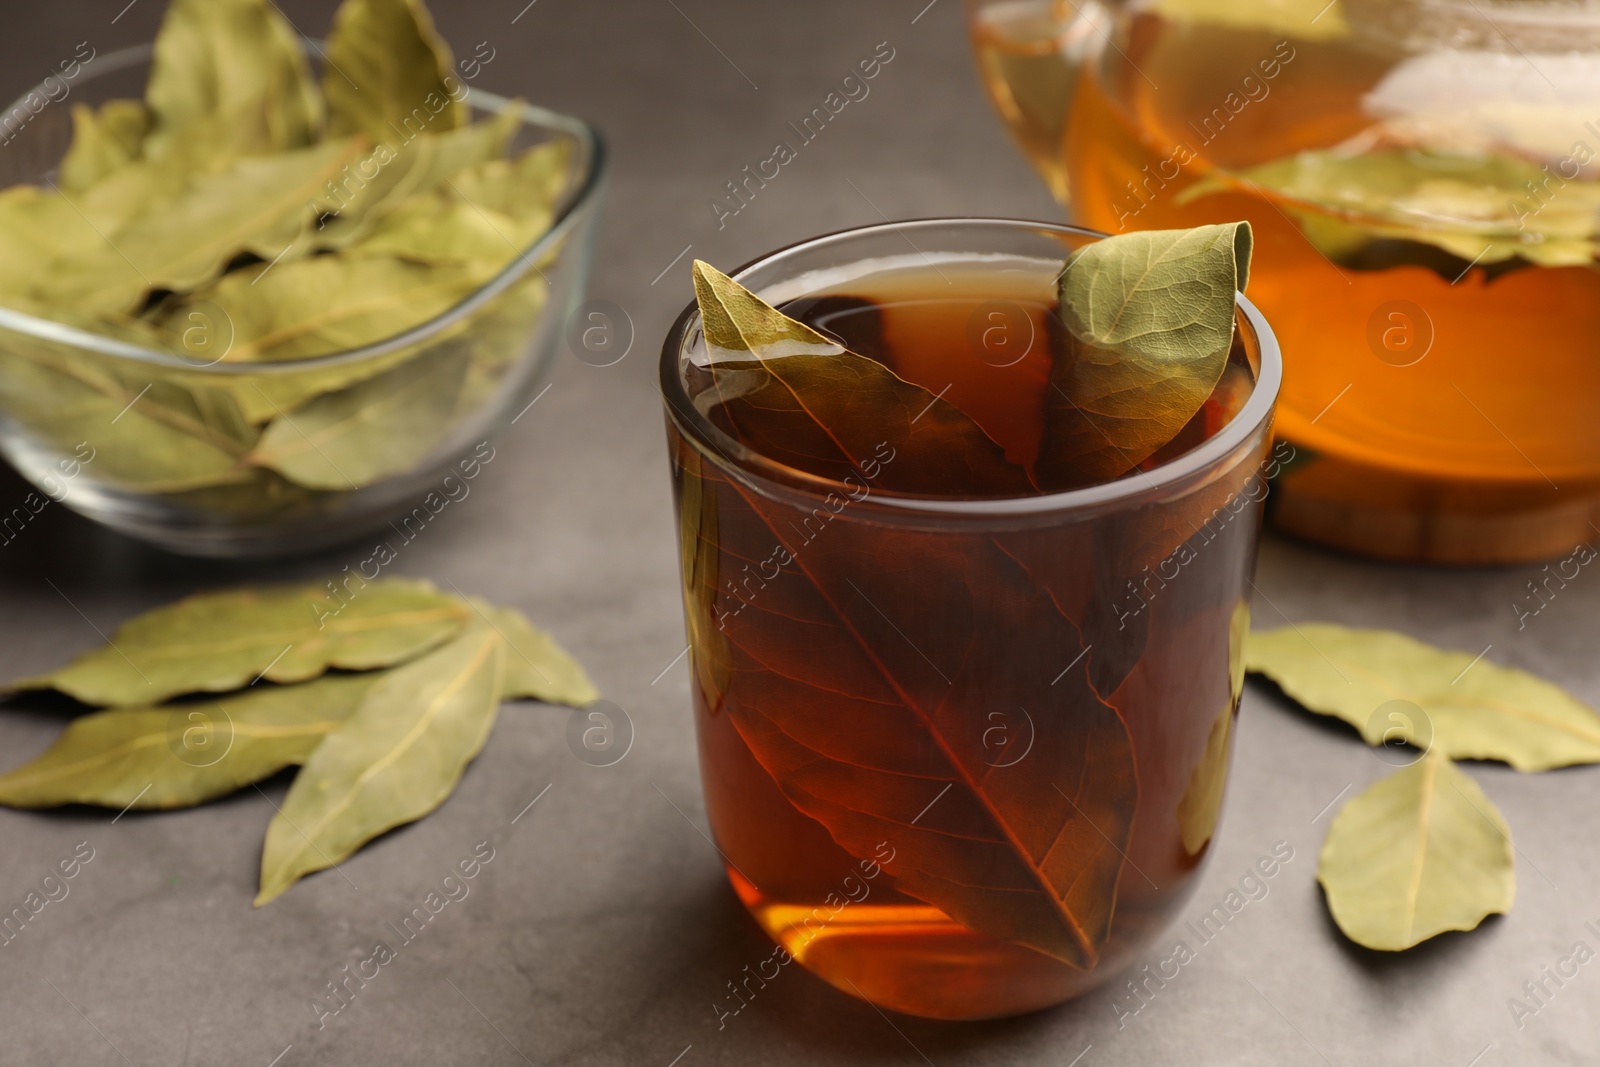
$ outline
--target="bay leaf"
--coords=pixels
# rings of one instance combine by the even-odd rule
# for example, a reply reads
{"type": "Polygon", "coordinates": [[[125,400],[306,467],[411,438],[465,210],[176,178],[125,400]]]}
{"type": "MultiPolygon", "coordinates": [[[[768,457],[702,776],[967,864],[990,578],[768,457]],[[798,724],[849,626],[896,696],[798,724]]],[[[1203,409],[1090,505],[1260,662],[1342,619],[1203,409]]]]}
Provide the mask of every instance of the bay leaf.
{"type": "Polygon", "coordinates": [[[113,172],[141,158],[145,138],[151,127],[152,116],[141,101],[113,99],[105,102],[97,109],[90,105],[79,103],[72,107],[73,133],[71,144],[59,167],[60,187],[69,193],[85,190],[113,172]]]}
{"type": "Polygon", "coordinates": [[[350,255],[390,255],[420,263],[490,264],[498,268],[518,257],[550,228],[556,207],[568,183],[570,144],[561,140],[532,148],[515,160],[495,159],[465,168],[444,178],[430,193],[414,195],[383,216],[360,240],[345,246],[350,255]]]}
{"type": "Polygon", "coordinates": [[[1515,897],[1514,854],[1508,826],[1477,784],[1436,750],[1410,766],[1381,781],[1347,803],[1331,825],[1320,856],[1318,878],[1335,921],[1348,938],[1370,949],[1401,951],[1448,930],[1473,930],[1489,915],[1509,912],[1515,897]]]}
{"type": "Polygon", "coordinates": [[[521,104],[512,100],[490,119],[446,131],[392,134],[378,143],[371,153],[323,191],[318,202],[324,213],[315,239],[318,248],[340,250],[360,240],[375,222],[416,196],[430,192],[465,169],[503,157],[522,121],[521,104]]]}
{"type": "MultiPolygon", "coordinates": [[[[9,334],[0,343],[0,409],[38,443],[53,452],[70,456],[83,444],[93,451],[93,478],[118,487],[156,493],[183,491],[247,480],[250,472],[240,466],[237,452],[174,426],[155,413],[160,409],[137,395],[139,391],[110,381],[92,385],[80,374],[57,369],[61,362],[48,359],[51,343],[9,334]]],[[[69,364],[82,355],[68,352],[63,359],[69,364]]]]}
{"type": "Polygon", "coordinates": [[[1097,483],[1120,477],[1157,452],[1183,429],[1208,400],[1226,368],[1235,330],[1235,293],[1246,286],[1253,237],[1247,222],[1174,231],[1144,231],[1109,237],[1080,248],[1069,257],[1060,282],[1060,314],[1074,342],[1069,353],[1058,353],[1051,373],[1044,438],[1037,467],[1041,481],[1053,488],[1097,483]]]}
{"type": "Polygon", "coordinates": [[[435,196],[415,197],[397,207],[372,227],[363,239],[345,247],[346,256],[382,256],[423,264],[502,265],[518,255],[548,228],[548,219],[519,220],[493,210],[435,196]]]}
{"type": "Polygon", "coordinates": [[[554,140],[531,147],[515,159],[494,158],[482,164],[465,167],[436,190],[441,195],[521,220],[544,220],[545,227],[571,182],[573,144],[567,140],[554,140]]]}
{"type": "Polygon", "coordinates": [[[492,728],[505,682],[507,653],[500,635],[484,620],[475,616],[458,636],[424,656],[385,674],[367,693],[356,711],[312,752],[269,825],[263,849],[258,907],[274,899],[305,874],[337,865],[377,835],[429,814],[452,793],[470,760],[481,750],[492,728]]]}
{"type": "Polygon", "coordinates": [[[90,713],[73,719],[47,752],[0,777],[0,803],[15,808],[40,808],[80,802],[116,809],[167,809],[193,806],[226,795],[304,761],[323,738],[348,717],[375,679],[372,674],[330,675],[296,686],[262,685],[210,700],[90,713]]]}
{"type": "Polygon", "coordinates": [[[708,264],[697,260],[692,269],[715,388],[705,399],[721,404],[711,412],[713,420],[760,455],[825,478],[859,478],[860,467],[886,446],[892,450],[893,462],[884,464],[877,485],[887,491],[961,497],[1021,495],[1036,491],[1023,468],[1006,461],[1004,450],[964,413],[934,394],[901,379],[881,363],[846,349],[801,323],[786,316],[708,264]]]}
{"type": "Polygon", "coordinates": [[[364,133],[377,143],[412,130],[448,130],[467,124],[470,116],[464,100],[465,85],[453,75],[453,60],[448,46],[435,30],[431,17],[421,0],[343,0],[327,43],[323,88],[328,106],[328,132],[333,136],[364,133]]]}
{"type": "Polygon", "coordinates": [[[1185,189],[1177,199],[1182,205],[1216,193],[1265,191],[1299,222],[1309,241],[1331,258],[1343,261],[1376,239],[1407,240],[1437,247],[1465,261],[1485,265],[1519,258],[1541,266],[1591,266],[1600,252],[1600,181],[1568,181],[1543,200],[1528,192],[1550,180],[1546,170],[1530,160],[1501,153],[1452,154],[1409,147],[1358,152],[1332,149],[1306,151],[1233,173],[1221,171],[1185,189]]]}
{"type": "Polygon", "coordinates": [[[1502,667],[1470,653],[1445,651],[1392,631],[1351,629],[1331,624],[1307,623],[1295,627],[1251,634],[1247,646],[1247,669],[1267,676],[1307,710],[1340,718],[1356,728],[1370,745],[1381,745],[1399,740],[1458,759],[1498,760],[1526,772],[1600,762],[1600,715],[1556,685],[1516,668],[1502,667]],[[1420,716],[1379,714],[1384,706],[1396,700],[1409,702],[1421,710],[1420,716]]]}
{"type": "Polygon", "coordinates": [[[323,117],[322,101],[313,84],[300,37],[270,0],[171,0],[156,38],[146,98],[154,123],[146,153],[154,160],[177,158],[184,166],[211,169],[237,155],[261,155],[306,147],[319,138],[323,117]]]}
{"type": "Polygon", "coordinates": [[[1201,758],[1192,771],[1176,811],[1176,816],[1184,849],[1191,856],[1199,855],[1213,835],[1220,817],[1230,755],[1232,727],[1236,707],[1231,703],[1224,707],[1212,724],[1201,758]]]}
{"type": "Polygon", "coordinates": [[[41,268],[60,256],[63,243],[104,240],[68,199],[52,190],[29,185],[16,185],[0,190],[0,303],[31,314],[48,313],[47,309],[38,306],[35,292],[40,286],[41,268]]]}
{"type": "Polygon", "coordinates": [[[312,199],[363,149],[360,140],[341,140],[269,156],[241,158],[221,172],[193,177],[173,192],[170,178],[149,162],[131,164],[93,187],[69,206],[78,219],[56,237],[53,259],[45,264],[34,290],[40,297],[90,313],[135,309],[151,289],[188,291],[213,280],[238,253],[250,252],[272,261],[297,246],[306,247],[316,214],[312,199]]]}
{"type": "Polygon", "coordinates": [[[504,683],[500,696],[502,700],[533,699],[545,702],[580,707],[599,699],[600,694],[581,666],[546,633],[534,627],[524,614],[512,608],[498,608],[478,598],[469,598],[469,604],[499,635],[506,645],[504,683]]]}
{"type": "Polygon", "coordinates": [[[324,585],[268,586],[198,594],[139,615],[118,627],[104,647],[82,654],[65,667],[11,684],[10,690],[54,688],[90,705],[126,707],[156,703],[184,693],[230,691],[259,680],[283,683],[306,681],[331,668],[366,670],[402,663],[455,637],[470,612],[464,605],[422,581],[387,579],[368,583],[346,601],[337,600],[324,585]]]}
{"type": "Polygon", "coordinates": [[[273,469],[296,484],[312,489],[354,490],[410,470],[443,442],[455,426],[453,418],[469,361],[463,352],[442,350],[405,363],[374,378],[318,398],[270,423],[246,461],[273,469]]]}
{"type": "MultiPolygon", "coordinates": [[[[1078,968],[1093,968],[1110,935],[1138,791],[1132,746],[1120,715],[1091,690],[1087,671],[1066,671],[1054,685],[1040,663],[1070,663],[1086,651],[1081,634],[1030,576],[982,535],[937,536],[854,522],[847,537],[825,531],[797,547],[785,576],[746,598],[723,594],[712,645],[694,645],[694,678],[722,687],[703,693],[714,714],[725,714],[789,802],[824,826],[840,848],[865,861],[887,840],[896,854],[885,866],[897,889],[935,906],[962,924],[998,939],[1023,944],[1078,968]],[[996,760],[984,741],[1000,710],[1019,733],[1031,728],[1031,743],[1020,758],[996,760]]],[[[712,528],[722,547],[794,543],[795,510],[718,475],[701,482],[699,537],[712,528]]]]}
{"type": "Polygon", "coordinates": [[[388,256],[352,259],[325,255],[236,271],[194,297],[194,303],[214,304],[231,323],[235,340],[225,359],[228,363],[277,362],[309,358],[368,345],[402,333],[449,310],[492,276],[492,269],[446,264],[437,266],[409,263],[388,256]]]}

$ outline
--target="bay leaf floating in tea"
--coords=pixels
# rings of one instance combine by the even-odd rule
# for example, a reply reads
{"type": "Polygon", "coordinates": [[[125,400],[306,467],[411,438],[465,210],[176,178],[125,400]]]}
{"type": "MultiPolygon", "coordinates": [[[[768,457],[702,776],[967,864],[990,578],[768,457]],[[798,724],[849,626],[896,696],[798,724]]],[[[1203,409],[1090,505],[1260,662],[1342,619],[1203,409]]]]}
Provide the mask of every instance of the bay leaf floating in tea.
{"type": "Polygon", "coordinates": [[[1332,822],[1320,856],[1318,876],[1334,919],[1346,936],[1367,948],[1399,952],[1446,931],[1475,929],[1488,915],[1509,912],[1515,897],[1514,851],[1508,826],[1477,784],[1440,751],[1434,751],[1349,800],[1332,822]]]}
{"type": "Polygon", "coordinates": [[[257,907],[274,899],[303,875],[337,865],[374,837],[430,813],[451,794],[470,760],[482,749],[492,727],[505,682],[507,648],[494,627],[475,615],[458,637],[422,657],[388,673],[374,684],[356,710],[311,753],[269,824],[263,850],[257,907]]]}
{"type": "Polygon", "coordinates": [[[849,351],[828,338],[780,312],[708,264],[696,260],[692,270],[716,389],[708,398],[721,401],[708,416],[759,454],[809,472],[839,479],[855,477],[886,441],[894,448],[895,460],[882,468],[879,484],[890,491],[984,495],[1034,492],[1025,470],[1007,461],[1003,449],[959,409],[925,389],[902,380],[881,363],[849,351]]]}
{"type": "Polygon", "coordinates": [[[153,704],[183,693],[229,691],[258,680],[293,683],[313,678],[332,667],[365,670],[405,661],[452,638],[471,614],[461,601],[438,592],[427,582],[392,579],[367,585],[336,612],[325,585],[263,587],[199,594],[140,615],[117,628],[106,646],[84,654],[65,667],[12,684],[13,690],[54,688],[88,704],[125,707],[153,704]]]}
{"type": "Polygon", "coordinates": [[[1228,363],[1236,322],[1235,294],[1246,287],[1253,238],[1248,222],[1184,230],[1132,232],[1089,243],[1069,256],[1060,281],[1060,314],[1075,344],[1055,358],[1046,399],[1045,433],[1039,463],[1041,478],[1053,484],[1087,484],[1119,478],[1149,458],[1179,434],[1213,394],[1228,363]]]}
{"type": "Polygon", "coordinates": [[[442,442],[493,398],[543,309],[546,281],[531,274],[478,310],[456,333],[357,362],[254,376],[206,373],[208,361],[300,361],[384,341],[447,312],[522,256],[550,226],[570,178],[572,146],[561,138],[506,157],[527,113],[514,101],[474,124],[449,54],[421,0],[344,0],[326,48],[316,46],[323,80],[312,79],[302,39],[270,0],[172,0],[158,36],[145,98],[74,107],[74,138],[53,184],[0,190],[0,305],[179,357],[193,366],[122,362],[65,345],[37,344],[15,335],[6,348],[33,365],[0,358],[0,404],[37,442],[58,449],[88,441],[100,448],[94,476],[115,486],[166,496],[177,506],[234,519],[315,507],[321,496],[398,474],[427,457],[417,441],[442,442]],[[464,383],[423,435],[396,420],[372,419],[363,446],[394,456],[335,484],[325,467],[284,461],[270,481],[240,459],[278,456],[288,417],[315,424],[374,395],[370,381],[441,348],[467,361],[464,383]],[[52,373],[43,394],[59,403],[27,404],[52,373]],[[251,501],[257,486],[271,486],[275,500],[251,501]]]}
{"type": "Polygon", "coordinates": [[[232,694],[151,707],[119,708],[83,715],[71,721],[53,745],[33,761],[0,776],[0,803],[14,808],[41,808],[73,803],[92,804],[115,809],[163,809],[188,807],[221,797],[303,762],[317,745],[353,711],[376,676],[366,673],[328,675],[297,686],[260,685],[232,694]]]}
{"type": "Polygon", "coordinates": [[[1192,855],[1199,855],[1213,835],[1219,820],[1229,764],[1232,727],[1235,711],[1231,701],[1213,721],[1200,759],[1193,769],[1176,812],[1181,838],[1185,851],[1192,855]]]}
{"type": "Polygon", "coordinates": [[[1559,687],[1523,670],[1500,666],[1472,653],[1446,651],[1392,631],[1353,629],[1325,623],[1305,623],[1298,626],[1251,634],[1246,646],[1248,669],[1275,681],[1290,698],[1314,713],[1336,717],[1355,727],[1370,745],[1383,745],[1401,741],[1459,759],[1498,760],[1526,772],[1600,762],[1600,715],[1559,687]],[[1382,713],[1385,706],[1396,702],[1392,714],[1382,713]]]}

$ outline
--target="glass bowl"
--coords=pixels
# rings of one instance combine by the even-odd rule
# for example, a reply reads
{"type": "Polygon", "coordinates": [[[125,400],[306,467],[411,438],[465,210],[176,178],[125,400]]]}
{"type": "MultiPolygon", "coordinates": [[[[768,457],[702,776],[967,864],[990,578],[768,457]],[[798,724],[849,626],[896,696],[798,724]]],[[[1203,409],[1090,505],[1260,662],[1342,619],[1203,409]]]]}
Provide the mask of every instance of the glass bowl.
{"type": "MultiPolygon", "coordinates": [[[[490,441],[531,404],[564,336],[564,325],[583,298],[606,159],[599,131],[579,120],[473,89],[466,100],[478,116],[516,108],[521,118],[507,151],[565,141],[568,163],[548,229],[487,281],[433,318],[378,342],[313,358],[275,363],[227,362],[234,326],[222,308],[201,306],[182,336],[190,358],[0,306],[0,454],[45,495],[108,527],[180,554],[221,557],[284,555],[324,548],[417,512],[431,513],[494,456],[490,441]],[[374,432],[358,462],[341,464],[317,439],[343,415],[365,423],[389,418],[388,432],[374,432]],[[283,423],[277,439],[298,449],[310,474],[294,480],[245,458],[263,431],[283,423]]],[[[61,99],[50,98],[0,152],[0,186],[51,183],[72,138],[71,104],[142,97],[153,49],[145,45],[92,58],[61,99]]],[[[45,505],[32,493],[26,506],[35,511],[45,505]]]]}

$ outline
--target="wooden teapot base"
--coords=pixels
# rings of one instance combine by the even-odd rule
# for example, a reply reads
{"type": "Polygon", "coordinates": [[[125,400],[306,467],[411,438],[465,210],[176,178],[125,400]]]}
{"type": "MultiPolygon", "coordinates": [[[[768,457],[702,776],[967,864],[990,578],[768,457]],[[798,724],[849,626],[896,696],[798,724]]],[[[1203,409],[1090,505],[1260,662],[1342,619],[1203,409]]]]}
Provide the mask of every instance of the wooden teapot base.
{"type": "Polygon", "coordinates": [[[1305,453],[1303,458],[1274,481],[1269,499],[1269,520],[1278,531],[1324,546],[1385,561],[1467,566],[1540,562],[1569,554],[1579,545],[1600,540],[1600,484],[1579,485],[1464,483],[1415,477],[1305,453]]]}

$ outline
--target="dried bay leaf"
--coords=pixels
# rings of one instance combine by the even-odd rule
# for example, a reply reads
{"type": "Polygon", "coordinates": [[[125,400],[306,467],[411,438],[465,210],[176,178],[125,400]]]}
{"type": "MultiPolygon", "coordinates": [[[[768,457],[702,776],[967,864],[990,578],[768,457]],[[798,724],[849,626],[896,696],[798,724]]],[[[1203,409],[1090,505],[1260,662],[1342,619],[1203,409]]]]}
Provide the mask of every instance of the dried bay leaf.
{"type": "Polygon", "coordinates": [[[175,427],[155,414],[160,408],[136,398],[138,391],[109,380],[93,384],[85,381],[80,364],[72,374],[57,368],[74,363],[71,352],[62,360],[52,360],[50,343],[13,335],[0,349],[0,406],[35,439],[66,455],[74,454],[82,443],[93,449],[95,476],[114,485],[151,492],[175,492],[247,480],[250,473],[240,466],[237,451],[217,445],[175,427]]]}
{"type": "Polygon", "coordinates": [[[470,112],[462,101],[466,86],[452,74],[453,60],[448,46],[434,29],[433,20],[420,0],[344,0],[337,12],[327,46],[323,88],[328,103],[328,132],[333,136],[363,133],[380,142],[411,129],[447,130],[468,124],[470,112]]]}
{"type": "Polygon", "coordinates": [[[59,165],[60,187],[69,193],[85,190],[113,172],[141,158],[145,138],[151,127],[152,117],[145,105],[138,101],[112,99],[102,104],[98,110],[87,104],[73,104],[73,135],[71,146],[59,165]]]}
{"type": "MultiPolygon", "coordinates": [[[[705,693],[708,705],[725,714],[790,802],[823,825],[842,849],[867,860],[883,840],[892,841],[897,855],[886,867],[897,887],[984,934],[1027,945],[1075,967],[1093,968],[1108,937],[1138,794],[1133,752],[1121,716],[1092,692],[1085,671],[1067,672],[1054,686],[1039,683],[1038,662],[1071,661],[1085,650],[1082,637],[1035,581],[984,537],[940,537],[860,524],[850,538],[816,537],[795,557],[796,579],[771,583],[743,606],[720,617],[715,650],[727,663],[705,663],[696,645],[695,678],[723,686],[705,693]],[[981,741],[996,709],[1026,710],[1033,741],[1025,758],[997,763],[981,741]]],[[[725,545],[783,543],[790,510],[720,478],[704,481],[701,510],[715,509],[716,534],[725,545]]]]}
{"type": "Polygon", "coordinates": [[[196,295],[196,301],[216,304],[233,324],[234,342],[225,359],[230,363],[275,362],[308,358],[363,346],[400,334],[449,310],[493,275],[489,268],[448,264],[437,266],[409,263],[388,256],[354,259],[320,256],[267,266],[263,265],[231,273],[215,286],[196,295]]]}
{"type": "Polygon", "coordinates": [[[1227,365],[1235,328],[1235,294],[1246,286],[1253,234],[1246,222],[1177,231],[1147,231],[1113,236],[1082,247],[1070,256],[1060,281],[1060,314],[1074,342],[1069,353],[1057,353],[1046,398],[1045,434],[1037,469],[1042,483],[1062,488],[1107,481],[1126,474],[1174,438],[1210,398],[1227,365]]]}
{"type": "Polygon", "coordinates": [[[1600,252],[1600,181],[1571,181],[1560,187],[1559,194],[1542,200],[1528,190],[1544,188],[1548,172],[1532,161],[1506,154],[1453,154],[1409,148],[1354,152],[1333,149],[1306,151],[1235,173],[1221,172],[1187,188],[1178,196],[1181,204],[1221,192],[1268,192],[1284,199],[1283,208],[1296,217],[1310,242],[1331,258],[1344,262],[1376,239],[1406,240],[1436,247],[1479,266],[1519,258],[1541,266],[1591,266],[1600,252]]]}
{"type": "Polygon", "coordinates": [[[1339,718],[1357,728],[1369,744],[1379,745],[1399,740],[1458,759],[1498,760],[1526,772],[1600,761],[1600,715],[1557,686],[1519,669],[1498,666],[1469,653],[1445,651],[1390,631],[1351,629],[1330,624],[1311,623],[1251,635],[1246,646],[1248,670],[1268,676],[1307,710],[1339,718]],[[1390,701],[1407,701],[1421,709],[1421,716],[1379,714],[1390,701]]]}
{"type": "Polygon", "coordinates": [[[1335,921],[1350,939],[1373,950],[1401,951],[1448,930],[1474,930],[1487,915],[1509,912],[1515,897],[1514,854],[1506,821],[1474,781],[1437,750],[1351,799],[1332,823],[1320,856],[1318,877],[1335,921]]]}
{"type": "Polygon", "coordinates": [[[323,104],[311,78],[300,37],[270,0],[171,0],[156,40],[146,98],[154,123],[147,150],[151,159],[177,159],[187,166],[213,167],[238,155],[259,155],[302,148],[315,142],[322,130],[323,104]]]}
{"type": "Polygon", "coordinates": [[[116,709],[88,714],[72,720],[53,746],[35,760],[0,776],[0,803],[15,808],[40,808],[72,803],[93,804],[111,808],[167,809],[187,807],[221,797],[304,761],[323,738],[348,717],[373,682],[373,675],[330,675],[296,686],[264,685],[214,699],[144,708],[116,709]]]}
{"type": "Polygon", "coordinates": [[[309,680],[332,668],[367,670],[403,662],[453,639],[470,613],[465,605],[420,581],[391,579],[369,583],[340,607],[321,584],[267,587],[198,594],[138,616],[116,629],[106,647],[83,654],[64,668],[12,684],[11,690],[54,688],[91,705],[128,707],[155,703],[188,692],[225,692],[260,680],[287,683],[309,680]]]}
{"type": "Polygon", "coordinates": [[[503,157],[523,118],[519,103],[512,101],[489,120],[441,132],[426,130],[417,134],[393,135],[378,143],[372,153],[323,190],[318,201],[325,214],[314,239],[319,248],[340,250],[361,239],[376,221],[414,197],[428,193],[467,169],[503,157]]]}
{"type": "Polygon", "coordinates": [[[547,226],[555,206],[567,190],[572,159],[572,145],[570,141],[558,140],[534,146],[513,160],[495,158],[485,163],[468,167],[451,177],[437,191],[442,195],[522,220],[539,219],[547,226]]]}
{"type": "Polygon", "coordinates": [[[525,615],[511,608],[498,608],[477,598],[469,598],[469,603],[497,632],[506,645],[504,684],[500,695],[501,700],[533,699],[549,703],[582,706],[597,700],[600,694],[581,666],[546,633],[534,627],[525,615]]]}
{"type": "Polygon", "coordinates": [[[1228,769],[1235,706],[1230,702],[1213,722],[1201,757],[1191,773],[1184,793],[1176,810],[1176,816],[1184,849],[1191,856],[1198,855],[1212,838],[1220,816],[1228,769]]]}
{"type": "Polygon", "coordinates": [[[350,255],[391,255],[420,263],[504,264],[524,253],[551,226],[555,207],[565,187],[571,149],[567,142],[554,142],[531,149],[516,160],[495,159],[468,167],[442,179],[432,192],[410,198],[377,221],[360,240],[345,246],[350,255]]]}
{"type": "Polygon", "coordinates": [[[1002,448],[962,411],[931,393],[900,378],[879,362],[849,351],[796,320],[786,316],[708,264],[696,260],[692,270],[716,391],[707,398],[722,401],[710,417],[759,454],[816,475],[835,478],[859,477],[860,466],[885,447],[892,449],[893,462],[884,464],[876,484],[887,491],[949,496],[1027,495],[1035,491],[1024,469],[1007,461],[1002,448]]]}
{"type": "Polygon", "coordinates": [[[410,361],[380,375],[343,390],[318,397],[290,415],[284,415],[270,423],[246,461],[256,465],[269,467],[297,484],[313,489],[346,490],[361,488],[394,474],[411,470],[454,430],[453,416],[469,362],[461,352],[443,350],[410,361]]]}
{"type": "Polygon", "coordinates": [[[257,907],[273,900],[303,875],[336,865],[379,834],[429,814],[452,793],[467,765],[487,741],[505,684],[507,650],[495,628],[476,616],[457,637],[419,659],[391,671],[372,686],[355,712],[311,753],[269,825],[264,845],[257,907]]]}
{"type": "Polygon", "coordinates": [[[548,219],[522,221],[489,209],[436,197],[416,197],[397,207],[372,227],[363,239],[346,247],[347,256],[383,256],[424,264],[502,264],[517,256],[548,227],[548,219]]]}
{"type": "Polygon", "coordinates": [[[138,162],[122,169],[77,198],[68,209],[81,216],[69,234],[57,238],[55,255],[32,290],[42,298],[88,314],[136,309],[150,289],[191,290],[214,279],[239,252],[251,252],[271,261],[307,239],[316,214],[310,204],[326,183],[361,152],[360,140],[341,140],[270,156],[241,158],[220,173],[195,176],[173,192],[168,178],[156,165],[138,162]]]}

